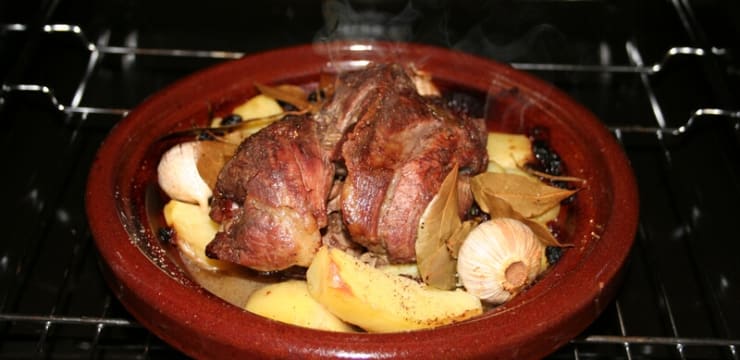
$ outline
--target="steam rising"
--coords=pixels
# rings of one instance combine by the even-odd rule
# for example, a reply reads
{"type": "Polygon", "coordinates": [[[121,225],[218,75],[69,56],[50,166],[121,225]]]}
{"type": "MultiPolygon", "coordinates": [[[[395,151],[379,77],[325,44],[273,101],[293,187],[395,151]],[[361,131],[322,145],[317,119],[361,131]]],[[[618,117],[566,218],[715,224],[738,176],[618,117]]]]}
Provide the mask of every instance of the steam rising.
{"type": "Polygon", "coordinates": [[[318,35],[317,40],[325,41],[332,40],[365,39],[393,41],[409,41],[413,38],[412,26],[421,14],[414,9],[410,2],[393,0],[373,1],[325,0],[322,7],[325,23],[324,27],[318,35]]]}
{"type": "Polygon", "coordinates": [[[567,62],[578,61],[572,40],[554,24],[548,21],[547,11],[543,7],[508,1],[458,1],[448,0],[426,1],[402,0],[325,0],[322,4],[324,27],[314,36],[317,42],[337,40],[356,40],[360,41],[375,40],[425,43],[475,54],[502,62],[567,62]]]}
{"type": "MultiPolygon", "coordinates": [[[[568,4],[549,4],[545,1],[481,0],[460,1],[452,0],[423,1],[419,0],[324,0],[321,5],[325,24],[315,37],[315,42],[328,42],[338,40],[350,40],[350,44],[358,44],[353,48],[329,48],[331,67],[338,71],[364,67],[365,63],[350,59],[363,59],[362,54],[376,54],[374,58],[393,59],[393,54],[381,54],[377,51],[395,51],[386,47],[373,47],[373,41],[408,42],[428,44],[473,54],[504,63],[584,63],[588,57],[596,57],[597,62],[610,62],[609,48],[589,49],[581,39],[575,39],[566,34],[579,34],[581,25],[553,21],[559,17],[552,15],[551,11],[572,11],[568,4]]],[[[499,123],[514,131],[524,131],[525,118],[533,111],[538,111],[531,101],[518,93],[518,85],[497,74],[490,74],[491,80],[484,103],[484,117],[493,118],[499,123]]],[[[423,66],[424,59],[418,59],[417,65],[423,66]]],[[[571,78],[575,74],[564,74],[571,78]]]]}

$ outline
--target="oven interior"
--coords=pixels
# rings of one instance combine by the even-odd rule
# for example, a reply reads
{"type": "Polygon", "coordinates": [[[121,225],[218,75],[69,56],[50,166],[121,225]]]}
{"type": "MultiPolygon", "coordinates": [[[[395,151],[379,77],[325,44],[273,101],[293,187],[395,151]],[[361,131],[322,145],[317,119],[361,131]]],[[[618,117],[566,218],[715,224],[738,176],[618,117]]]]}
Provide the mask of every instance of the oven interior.
{"type": "Polygon", "coordinates": [[[10,201],[2,207],[0,253],[0,358],[109,358],[168,359],[185,357],[143,328],[125,311],[103,281],[84,210],[85,179],[97,148],[113,126],[143,99],[181,77],[214,64],[269,49],[331,39],[378,39],[420,42],[452,48],[505,62],[554,84],[598,115],[622,145],[634,168],[639,188],[641,221],[618,296],[588,329],[549,357],[556,359],[740,359],[740,237],[732,227],[740,214],[740,30],[740,3],[733,0],[535,0],[483,1],[349,0],[252,2],[221,0],[207,2],[50,0],[0,3],[0,110],[2,151],[11,164],[5,167],[0,198],[10,201]]]}

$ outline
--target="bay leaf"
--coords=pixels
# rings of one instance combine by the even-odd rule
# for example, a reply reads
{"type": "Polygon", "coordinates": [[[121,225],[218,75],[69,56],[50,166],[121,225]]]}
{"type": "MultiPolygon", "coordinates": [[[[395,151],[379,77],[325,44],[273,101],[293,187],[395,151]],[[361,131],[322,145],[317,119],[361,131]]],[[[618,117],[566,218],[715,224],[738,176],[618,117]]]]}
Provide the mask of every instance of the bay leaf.
{"type": "Polygon", "coordinates": [[[480,181],[472,181],[471,188],[475,200],[479,207],[493,218],[512,218],[520,221],[526,224],[534,233],[541,243],[547,246],[564,247],[565,245],[560,243],[544,225],[538,222],[524,216],[518,212],[504,199],[488,191],[482,187],[480,181]]]}
{"type": "Polygon", "coordinates": [[[457,259],[460,247],[465,240],[467,236],[472,229],[480,223],[478,221],[470,220],[462,222],[461,226],[448,238],[446,242],[447,248],[450,254],[453,259],[457,259]]]}
{"type": "Polygon", "coordinates": [[[548,185],[543,182],[522,175],[506,173],[489,173],[488,172],[474,176],[471,182],[476,184],[480,192],[488,193],[504,200],[517,212],[526,218],[531,218],[542,214],[560,204],[561,201],[575,193],[577,190],[564,189],[548,185]]]}
{"type": "Polygon", "coordinates": [[[444,290],[450,290],[455,288],[456,284],[456,261],[451,256],[446,246],[441,246],[433,249],[431,253],[427,254],[422,261],[417,261],[417,266],[421,277],[424,282],[430,286],[444,290]]]}
{"type": "Polygon", "coordinates": [[[201,177],[211,189],[215,189],[216,181],[221,170],[226,163],[233,155],[237,149],[237,145],[226,142],[218,141],[199,141],[196,163],[198,171],[201,177]]]}
{"type": "Polygon", "coordinates": [[[255,87],[263,94],[283,102],[293,105],[301,111],[314,111],[314,104],[307,100],[307,95],[302,91],[296,91],[295,87],[289,87],[283,86],[273,87],[262,84],[255,83],[255,87]]]}
{"type": "Polygon", "coordinates": [[[447,248],[447,240],[461,225],[458,208],[457,176],[458,168],[456,164],[443,181],[438,192],[432,199],[420,218],[415,245],[416,258],[420,274],[425,283],[433,287],[446,290],[454,288],[456,284],[456,267],[455,262],[447,248]]]}

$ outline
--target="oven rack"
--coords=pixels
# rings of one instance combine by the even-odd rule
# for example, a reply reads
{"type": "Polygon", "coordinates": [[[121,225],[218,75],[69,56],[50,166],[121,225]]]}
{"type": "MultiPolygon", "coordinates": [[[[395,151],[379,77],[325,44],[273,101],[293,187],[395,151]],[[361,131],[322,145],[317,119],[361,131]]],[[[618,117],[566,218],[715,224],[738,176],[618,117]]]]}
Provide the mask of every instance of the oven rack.
{"type": "MultiPolygon", "coordinates": [[[[0,312],[0,338],[6,337],[0,344],[0,358],[48,358],[54,350],[48,339],[58,336],[60,329],[73,329],[67,356],[72,357],[82,353],[93,359],[111,353],[119,341],[127,349],[122,357],[153,358],[163,355],[165,359],[180,355],[152,336],[127,314],[116,309],[116,301],[108,292],[103,309],[99,314],[69,315],[58,311],[55,305],[49,313],[0,312]],[[16,353],[7,343],[18,337],[24,342],[35,342],[34,354],[16,353]],[[110,339],[105,338],[120,329],[133,330],[141,341],[110,339]],[[15,327],[33,329],[19,334],[14,332],[15,327]]],[[[3,83],[0,93],[0,110],[10,101],[18,101],[17,95],[41,96],[57,111],[65,115],[65,122],[81,119],[73,127],[83,133],[97,114],[119,120],[129,112],[128,108],[82,105],[87,83],[103,57],[108,55],[168,57],[190,57],[222,60],[239,58],[245,53],[229,51],[108,46],[105,32],[96,42],[90,41],[81,27],[71,24],[48,24],[40,30],[49,36],[64,36],[72,33],[89,53],[88,62],[84,73],[80,78],[71,101],[63,101],[58,98],[54,89],[44,84],[24,83],[3,83]]],[[[677,57],[688,56],[692,57],[723,56],[725,51],[719,48],[675,47],[668,49],[662,59],[647,65],[641,61],[639,47],[628,41],[624,46],[632,63],[625,65],[596,64],[512,63],[513,67],[524,71],[559,72],[626,73],[640,77],[653,111],[655,125],[608,125],[624,147],[623,137],[631,135],[653,135],[662,148],[663,162],[671,166],[670,150],[663,140],[664,136],[684,136],[698,130],[696,124],[716,118],[737,123],[740,118],[740,111],[710,107],[697,109],[688,115],[682,125],[676,127],[666,126],[661,103],[654,94],[650,77],[668,70],[665,65],[677,57]]],[[[602,316],[613,317],[618,325],[617,331],[613,333],[589,330],[552,355],[552,358],[603,358],[605,352],[624,359],[643,358],[659,347],[666,358],[691,359],[692,349],[708,349],[711,358],[739,359],[740,338],[723,337],[721,328],[715,336],[680,336],[674,327],[672,336],[653,336],[631,331],[620,299],[616,299],[602,316]]],[[[68,302],[70,295],[66,289],[79,273],[79,267],[94,251],[89,231],[79,235],[79,241],[67,268],[61,269],[65,276],[57,302],[68,302]]],[[[680,315],[671,310],[671,297],[664,292],[658,278],[655,291],[663,304],[661,317],[673,325],[680,315]]],[[[641,222],[636,241],[637,251],[657,255],[647,239],[648,235],[641,222]]],[[[26,24],[7,24],[2,27],[3,32],[19,32],[32,31],[26,24]]],[[[20,266],[18,288],[26,278],[27,267],[20,266]]],[[[0,309],[17,300],[3,297],[0,309]]],[[[53,217],[53,211],[47,209],[43,214],[53,217]]],[[[711,294],[705,302],[712,303],[711,294]]],[[[19,296],[19,290],[9,296],[19,296]]]]}
{"type": "MultiPolygon", "coordinates": [[[[644,80],[648,76],[660,73],[674,58],[682,56],[702,57],[709,56],[725,56],[727,49],[714,47],[707,49],[684,46],[670,47],[660,60],[651,64],[643,64],[639,51],[633,43],[628,41],[624,46],[634,63],[630,65],[538,63],[528,63],[514,62],[509,64],[515,69],[527,71],[560,72],[633,73],[643,75],[644,80]]],[[[97,44],[91,41],[80,26],[72,24],[47,24],[40,29],[45,34],[71,34],[78,39],[80,45],[90,52],[91,67],[100,56],[109,55],[179,57],[205,58],[220,60],[238,59],[247,54],[243,52],[214,50],[152,48],[109,46],[105,44],[106,35],[101,36],[97,44]]],[[[53,89],[42,84],[2,84],[0,95],[4,93],[36,93],[47,97],[52,106],[65,113],[126,115],[130,109],[80,106],[79,101],[84,90],[85,78],[82,78],[79,90],[70,104],[62,104],[55,94],[53,89]]],[[[685,133],[703,118],[716,117],[731,119],[740,119],[740,110],[734,110],[711,108],[700,108],[690,114],[683,125],[676,127],[668,127],[660,123],[655,126],[613,125],[608,127],[615,133],[661,133],[675,135],[680,135],[685,133]]],[[[5,24],[0,27],[0,32],[21,32],[30,31],[27,24],[5,24]]],[[[651,102],[655,102],[653,91],[649,90],[651,102]]],[[[89,76],[94,68],[90,68],[85,77],[89,76]]],[[[646,87],[650,88],[646,79],[646,87]]]]}

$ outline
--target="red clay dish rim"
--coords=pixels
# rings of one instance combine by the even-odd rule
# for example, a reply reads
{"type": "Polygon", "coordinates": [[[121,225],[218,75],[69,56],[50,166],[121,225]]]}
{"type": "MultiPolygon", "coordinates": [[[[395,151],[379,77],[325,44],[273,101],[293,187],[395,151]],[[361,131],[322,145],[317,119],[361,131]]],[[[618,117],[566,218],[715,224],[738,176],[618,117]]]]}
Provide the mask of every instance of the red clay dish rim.
{"type": "Polygon", "coordinates": [[[286,358],[302,357],[319,358],[538,358],[551,353],[584,330],[598,316],[614,295],[637,228],[638,202],[634,176],[622,148],[593,114],[551,85],[532,76],[493,61],[443,48],[407,43],[364,42],[312,44],[274,50],[217,65],[187,77],[151,96],[118,123],[102,144],[90,170],[86,195],[86,207],[91,230],[101,257],[101,268],[113,292],[139,322],[172,346],[196,358],[253,357],[286,358]],[[575,244],[538,283],[505,305],[472,320],[435,329],[393,334],[351,334],[324,332],[287,325],[254,315],[222,301],[187,279],[182,270],[151,257],[162,251],[155,247],[144,252],[137,244],[156,235],[140,225],[142,173],[151,173],[151,165],[144,162],[147,150],[158,138],[174,130],[204,125],[213,104],[222,104],[254,94],[253,82],[272,83],[315,80],[322,66],[362,66],[366,60],[408,61],[439,79],[482,91],[516,89],[516,96],[527,101],[518,116],[531,115],[551,129],[552,145],[565,161],[571,175],[585,178],[588,186],[577,195],[570,242],[575,244]]]}

